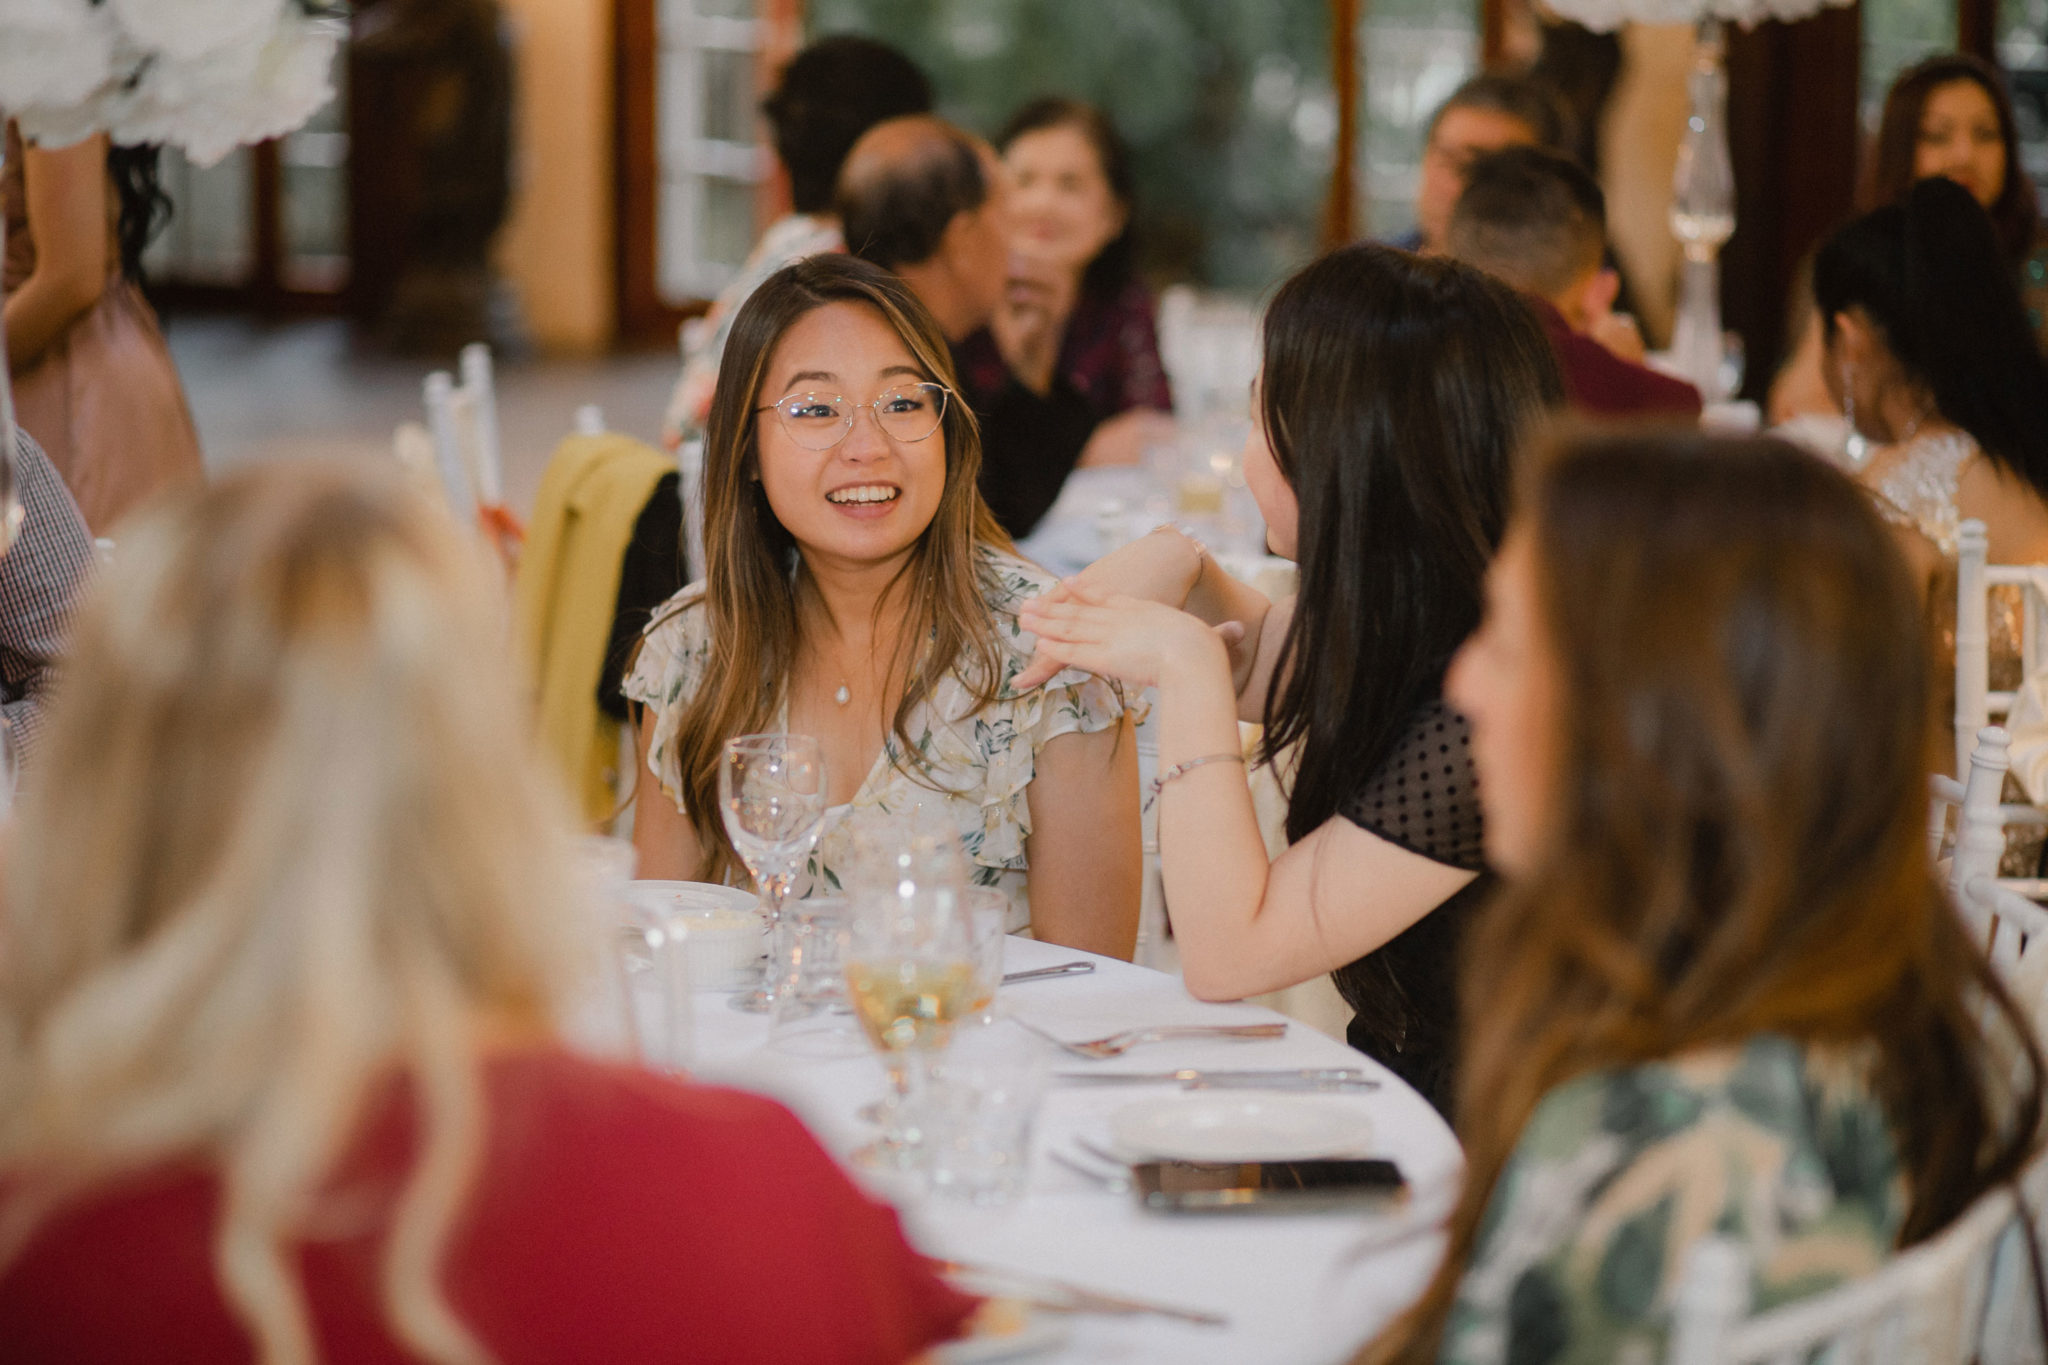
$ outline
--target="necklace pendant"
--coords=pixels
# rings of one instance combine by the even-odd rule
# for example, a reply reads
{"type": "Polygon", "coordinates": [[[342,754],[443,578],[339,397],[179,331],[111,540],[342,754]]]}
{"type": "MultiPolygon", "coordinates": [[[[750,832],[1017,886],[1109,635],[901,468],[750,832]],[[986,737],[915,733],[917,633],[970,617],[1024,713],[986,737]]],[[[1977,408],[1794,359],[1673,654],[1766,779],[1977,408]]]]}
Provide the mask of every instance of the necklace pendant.
{"type": "Polygon", "coordinates": [[[841,706],[847,706],[851,699],[850,688],[843,682],[838,688],[834,695],[835,702],[841,706]]]}

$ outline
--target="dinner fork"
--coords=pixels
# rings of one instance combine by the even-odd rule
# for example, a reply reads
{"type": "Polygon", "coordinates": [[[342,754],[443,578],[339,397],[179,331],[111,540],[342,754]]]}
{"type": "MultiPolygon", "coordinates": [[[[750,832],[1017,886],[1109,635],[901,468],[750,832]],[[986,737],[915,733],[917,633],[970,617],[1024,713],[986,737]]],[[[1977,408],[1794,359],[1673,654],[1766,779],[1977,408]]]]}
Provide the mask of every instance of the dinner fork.
{"type": "Polygon", "coordinates": [[[1094,1040],[1068,1041],[1021,1018],[1017,1022],[1030,1031],[1073,1054],[1093,1059],[1116,1058],[1139,1044],[1169,1039],[1194,1038],[1274,1039],[1284,1037],[1287,1025],[1283,1022],[1240,1025],[1169,1025],[1127,1030],[1094,1040]]]}

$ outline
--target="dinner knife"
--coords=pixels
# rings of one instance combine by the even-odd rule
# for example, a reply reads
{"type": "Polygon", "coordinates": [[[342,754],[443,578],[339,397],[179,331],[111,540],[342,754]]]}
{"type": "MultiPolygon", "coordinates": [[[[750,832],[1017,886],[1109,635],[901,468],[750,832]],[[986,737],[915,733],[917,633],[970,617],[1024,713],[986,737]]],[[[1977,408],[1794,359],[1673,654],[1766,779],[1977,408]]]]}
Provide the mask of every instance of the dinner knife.
{"type": "Polygon", "coordinates": [[[1001,979],[1003,986],[1069,975],[1092,973],[1095,969],[1095,963],[1084,961],[1077,961],[1052,966],[1015,972],[1004,975],[1001,979]]]}
{"type": "Polygon", "coordinates": [[[1297,1090],[1368,1091],[1379,1089],[1380,1081],[1355,1068],[1312,1068],[1295,1070],[1212,1070],[1190,1069],[1145,1073],[1088,1071],[1055,1073],[1059,1083],[1090,1084],[1178,1084],[1187,1089],[1224,1088],[1297,1090]]]}

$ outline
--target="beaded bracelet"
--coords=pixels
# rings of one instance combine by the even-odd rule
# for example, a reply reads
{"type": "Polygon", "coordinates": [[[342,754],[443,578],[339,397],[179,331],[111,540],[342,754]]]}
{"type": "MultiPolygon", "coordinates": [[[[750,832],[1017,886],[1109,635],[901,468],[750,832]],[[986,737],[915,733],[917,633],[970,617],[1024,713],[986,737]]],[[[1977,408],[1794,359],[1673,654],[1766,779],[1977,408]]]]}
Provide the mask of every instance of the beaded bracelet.
{"type": "Polygon", "coordinates": [[[1215,762],[1226,761],[1245,763],[1242,753],[1230,752],[1212,754],[1176,764],[1154,778],[1150,785],[1150,793],[1140,813],[1149,812],[1166,785],[1198,767],[1215,762]]]}

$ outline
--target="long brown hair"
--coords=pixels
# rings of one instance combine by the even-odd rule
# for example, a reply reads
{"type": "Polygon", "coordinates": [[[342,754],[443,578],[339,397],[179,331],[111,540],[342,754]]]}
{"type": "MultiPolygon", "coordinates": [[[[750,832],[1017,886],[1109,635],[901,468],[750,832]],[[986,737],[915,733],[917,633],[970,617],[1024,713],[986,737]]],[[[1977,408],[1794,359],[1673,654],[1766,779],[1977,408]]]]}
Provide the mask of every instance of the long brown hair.
{"type": "Polygon", "coordinates": [[[993,702],[1004,684],[996,623],[988,605],[984,544],[1007,550],[1009,542],[979,495],[980,441],[973,413],[960,397],[947,343],[929,311],[895,274],[854,257],[827,253],[788,266],[763,282],[737,314],[724,352],[706,426],[704,489],[706,577],[703,591],[711,650],[705,674],[685,710],[675,744],[682,803],[716,876],[738,864],[717,812],[716,775],[722,745],[733,736],[767,729],[781,706],[800,646],[799,586],[804,570],[794,539],[776,518],[758,477],[758,408],[769,362],[781,339],[798,320],[827,303],[848,302],[872,308],[891,326],[928,379],[950,389],[939,435],[945,445],[946,479],[937,512],[876,609],[894,598],[897,584],[907,584],[906,618],[890,673],[904,689],[891,722],[898,752],[914,764],[920,755],[908,728],[911,711],[949,670],[956,671],[980,706],[993,702]]]}
{"type": "Polygon", "coordinates": [[[2008,259],[2020,261],[2033,247],[2038,221],[2036,189],[2020,160],[2016,120],[2002,75],[1989,63],[1967,53],[1945,53],[1932,56],[1899,74],[1887,94],[1876,140],[1859,197],[1859,206],[1866,210],[1900,202],[1917,178],[1914,165],[1926,103],[1937,89],[1958,81],[1971,81],[1986,93],[1996,112],[2005,154],[2005,173],[2002,193],[1988,210],[2008,259]]]}
{"type": "Polygon", "coordinates": [[[1913,583],[1867,497],[1839,472],[1775,440],[1615,434],[1558,441],[1530,466],[1516,525],[1533,540],[1541,630],[1557,673],[1559,769],[1546,859],[1487,909],[1469,939],[1461,975],[1466,1027],[1458,1112],[1468,1171],[1446,1258],[1422,1300],[1364,1355],[1374,1361],[1432,1361],[1497,1178],[1540,1097],[1573,1077],[1775,1033],[1816,1045],[1866,1048],[1910,1191],[1901,1244],[1925,1239],[2025,1162],[2040,1127],[2042,1060],[2030,1031],[1934,881],[1926,845],[1926,777],[1935,756],[1931,675],[1913,583]]]}

